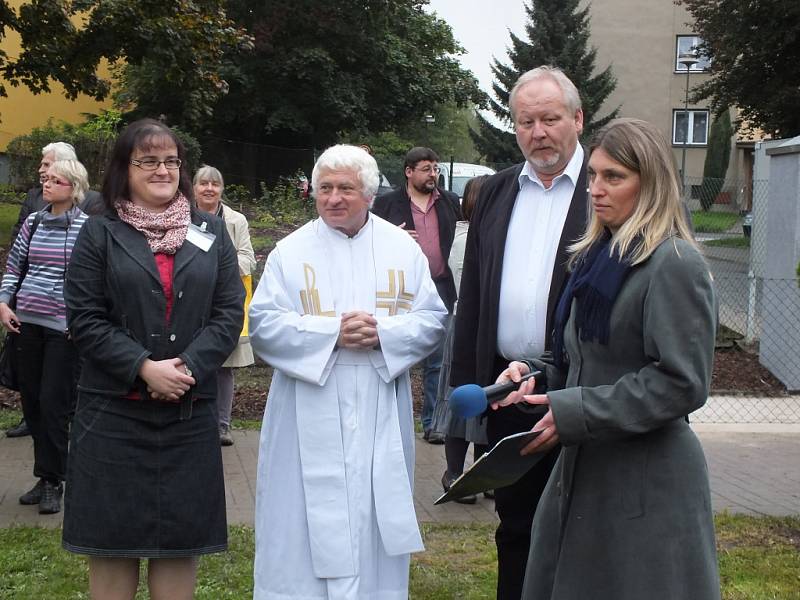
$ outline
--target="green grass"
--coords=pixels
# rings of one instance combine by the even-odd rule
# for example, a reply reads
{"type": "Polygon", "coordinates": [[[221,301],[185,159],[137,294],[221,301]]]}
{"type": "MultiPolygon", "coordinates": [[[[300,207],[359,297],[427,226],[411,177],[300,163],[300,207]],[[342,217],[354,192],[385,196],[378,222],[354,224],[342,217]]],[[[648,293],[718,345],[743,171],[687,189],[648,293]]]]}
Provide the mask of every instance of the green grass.
{"type": "Polygon", "coordinates": [[[703,244],[710,247],[743,248],[750,248],[750,238],[744,237],[731,237],[705,241],[703,244]]]}
{"type": "Polygon", "coordinates": [[[267,235],[262,235],[255,233],[257,234],[251,235],[251,242],[255,253],[260,253],[269,249],[271,249],[275,246],[275,242],[271,236],[267,235]]]}
{"type": "Polygon", "coordinates": [[[8,247],[11,236],[11,232],[18,219],[20,208],[20,204],[4,203],[0,203],[0,246],[8,247]]]}
{"type": "Polygon", "coordinates": [[[695,231],[699,233],[722,233],[728,231],[740,218],[738,214],[726,212],[716,212],[692,211],[692,220],[695,231]]]}
{"type": "MultiPolygon", "coordinates": [[[[3,575],[0,579],[0,598],[29,599],[56,598],[60,600],[79,599],[88,599],[88,575],[87,560],[83,557],[69,553],[61,548],[61,530],[30,527],[14,527],[0,530],[0,562],[3,566],[3,575]]],[[[201,559],[195,598],[199,600],[238,599],[251,597],[253,584],[252,571],[254,540],[253,529],[241,526],[231,526],[229,530],[229,552],[206,556],[201,559]]],[[[146,589],[146,575],[142,572],[137,600],[144,600],[150,597],[146,589]]]]}
{"type": "MultiPolygon", "coordinates": [[[[23,415],[20,409],[0,408],[0,433],[18,424],[23,415]]],[[[232,419],[232,426],[234,429],[253,430],[260,430],[262,421],[259,419],[232,419]]]]}
{"type": "MultiPolygon", "coordinates": [[[[716,523],[723,600],[800,600],[800,517],[761,518],[723,513],[717,516],[716,523]]],[[[494,598],[496,553],[493,539],[494,524],[424,524],[422,528],[426,551],[412,556],[409,597],[415,600],[487,599],[494,598]]],[[[28,599],[53,598],[64,600],[88,598],[86,559],[60,549],[60,530],[31,527],[0,528],[0,562],[3,572],[0,582],[0,598],[28,599]]],[[[201,558],[196,598],[200,600],[249,598],[252,593],[252,573],[254,538],[252,528],[232,525],[229,530],[229,552],[201,558]]],[[[141,584],[136,600],[146,600],[149,596],[141,584]]]]}
{"type": "Polygon", "coordinates": [[[260,419],[244,419],[234,418],[231,423],[232,429],[253,430],[260,430],[262,422],[260,419]]]}
{"type": "Polygon", "coordinates": [[[409,591],[409,597],[413,599],[438,600],[473,600],[494,598],[496,587],[496,548],[494,542],[495,524],[423,524],[422,531],[426,552],[412,555],[409,591]]]}
{"type": "Polygon", "coordinates": [[[18,424],[22,416],[22,411],[18,409],[2,408],[0,411],[0,433],[18,424]]]}
{"type": "Polygon", "coordinates": [[[747,517],[722,513],[716,517],[717,544],[724,600],[800,600],[800,518],[747,517]]]}

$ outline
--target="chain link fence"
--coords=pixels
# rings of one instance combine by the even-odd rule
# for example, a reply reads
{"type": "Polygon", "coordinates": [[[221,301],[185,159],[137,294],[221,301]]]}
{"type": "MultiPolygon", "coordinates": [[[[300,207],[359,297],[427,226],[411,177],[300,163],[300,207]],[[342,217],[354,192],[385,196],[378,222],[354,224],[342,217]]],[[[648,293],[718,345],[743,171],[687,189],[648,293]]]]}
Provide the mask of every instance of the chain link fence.
{"type": "Polygon", "coordinates": [[[687,178],[685,189],[686,202],[693,215],[696,236],[711,269],[718,298],[720,327],[718,359],[732,358],[719,353],[745,353],[732,361],[748,371],[746,377],[764,382],[764,391],[730,389],[730,393],[712,396],[705,407],[693,415],[693,420],[703,422],[800,423],[800,395],[791,394],[800,390],[800,362],[790,346],[800,344],[800,315],[796,311],[800,291],[797,277],[775,277],[768,267],[767,220],[769,212],[769,182],[765,180],[711,180],[707,178],[687,178]]]}
{"type": "Polygon", "coordinates": [[[301,172],[310,179],[311,173],[316,156],[315,150],[310,148],[294,148],[232,140],[210,136],[201,139],[203,163],[215,166],[222,172],[226,185],[235,184],[245,186],[255,197],[261,193],[261,184],[273,185],[282,177],[292,177],[301,172]]]}

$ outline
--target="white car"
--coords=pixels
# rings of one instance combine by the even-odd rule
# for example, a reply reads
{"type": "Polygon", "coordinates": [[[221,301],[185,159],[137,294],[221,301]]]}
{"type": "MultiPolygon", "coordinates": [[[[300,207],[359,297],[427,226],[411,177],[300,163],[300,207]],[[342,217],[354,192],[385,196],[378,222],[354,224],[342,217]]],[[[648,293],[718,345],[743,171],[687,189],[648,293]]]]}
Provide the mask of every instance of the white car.
{"type": "Polygon", "coordinates": [[[477,164],[440,162],[439,187],[456,193],[461,200],[467,182],[472,178],[483,175],[492,175],[496,172],[489,167],[477,164]],[[452,164],[452,178],[450,171],[452,164]]]}

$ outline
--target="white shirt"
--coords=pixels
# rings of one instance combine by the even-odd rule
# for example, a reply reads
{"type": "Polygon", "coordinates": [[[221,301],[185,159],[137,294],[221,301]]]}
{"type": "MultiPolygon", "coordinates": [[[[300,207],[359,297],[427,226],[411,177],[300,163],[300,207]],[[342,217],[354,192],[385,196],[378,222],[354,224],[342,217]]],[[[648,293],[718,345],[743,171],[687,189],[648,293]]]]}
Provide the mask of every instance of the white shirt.
{"type": "Polygon", "coordinates": [[[520,189],[512,212],[505,246],[499,303],[497,343],[498,353],[509,360],[537,357],[545,350],[545,343],[548,297],[558,245],[583,162],[584,154],[582,147],[578,146],[562,174],[554,178],[550,188],[546,189],[530,164],[526,162],[519,176],[520,189]]]}

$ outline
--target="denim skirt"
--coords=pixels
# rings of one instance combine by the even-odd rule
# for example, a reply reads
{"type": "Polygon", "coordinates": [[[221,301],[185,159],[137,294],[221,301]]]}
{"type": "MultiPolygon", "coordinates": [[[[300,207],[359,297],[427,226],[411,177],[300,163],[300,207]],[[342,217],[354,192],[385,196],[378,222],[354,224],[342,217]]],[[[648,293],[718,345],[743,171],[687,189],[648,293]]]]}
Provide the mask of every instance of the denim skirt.
{"type": "Polygon", "coordinates": [[[112,557],[151,558],[187,557],[223,551],[228,547],[223,469],[218,433],[216,400],[200,399],[194,401],[189,418],[179,404],[147,400],[138,401],[80,392],[71,430],[64,503],[63,548],[79,554],[112,557]]]}

